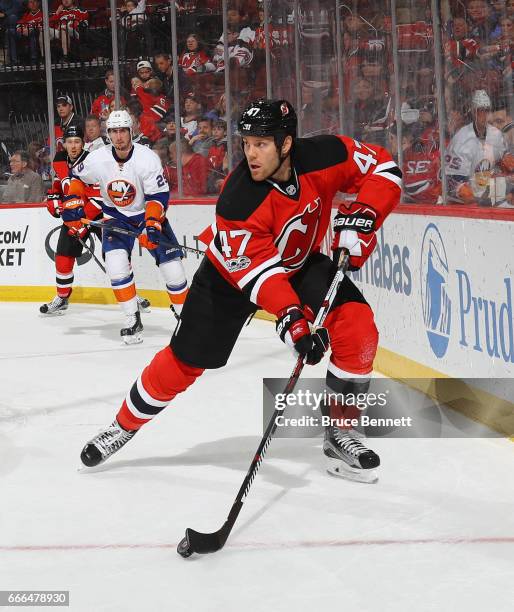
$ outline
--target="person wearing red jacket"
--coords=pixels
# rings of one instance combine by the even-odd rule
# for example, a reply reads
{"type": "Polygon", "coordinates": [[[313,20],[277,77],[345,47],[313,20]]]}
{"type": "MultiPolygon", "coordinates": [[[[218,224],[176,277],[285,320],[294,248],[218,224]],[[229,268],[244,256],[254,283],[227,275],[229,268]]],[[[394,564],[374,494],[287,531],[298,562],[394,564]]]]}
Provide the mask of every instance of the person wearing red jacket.
{"type": "MultiPolygon", "coordinates": [[[[16,40],[23,39],[28,39],[30,54],[30,60],[33,65],[38,62],[38,50],[41,50],[42,56],[42,41],[41,36],[43,16],[41,9],[41,4],[40,0],[28,0],[26,12],[21,16],[17,23],[16,29],[7,31],[9,36],[15,33],[14,44],[10,47],[14,52],[16,49],[16,40]]],[[[11,58],[12,63],[17,63],[17,54],[11,58]]]]}
{"type": "Polygon", "coordinates": [[[139,118],[141,132],[153,142],[159,139],[162,135],[160,130],[157,125],[164,117],[171,106],[171,102],[162,94],[162,83],[157,77],[153,77],[142,83],[136,76],[132,81],[134,96],[141,104],[143,110],[139,118]]]}
{"type": "MultiPolygon", "coordinates": [[[[182,180],[183,192],[185,197],[204,196],[207,194],[207,180],[209,169],[208,162],[206,158],[200,154],[194,152],[187,138],[181,137],[182,180]]],[[[177,192],[178,188],[178,179],[176,159],[176,143],[172,142],[169,146],[169,150],[171,163],[165,167],[165,175],[170,186],[170,192],[177,192]]]]}
{"type": "MultiPolygon", "coordinates": [[[[97,96],[93,101],[90,113],[91,114],[95,115],[101,119],[107,119],[110,111],[109,108],[110,103],[115,99],[115,84],[114,73],[112,69],[108,69],[105,74],[105,85],[106,87],[103,93],[97,96]]],[[[123,107],[126,103],[126,101],[122,95],[120,98],[120,102],[123,107]]]]}
{"type": "Polygon", "coordinates": [[[60,39],[63,56],[63,60],[67,60],[70,53],[71,41],[74,40],[78,41],[80,37],[79,27],[88,25],[89,14],[86,10],[82,10],[75,4],[75,0],[61,0],[61,3],[54,14],[50,16],[49,23],[50,27],[49,31],[51,39],[60,39]]]}
{"type": "MultiPolygon", "coordinates": [[[[371,308],[355,284],[346,276],[325,320],[325,328],[311,329],[309,323],[325,298],[343,249],[350,252],[350,270],[360,269],[377,244],[376,232],[401,198],[401,172],[386,150],[376,145],[367,145],[347,136],[325,135],[308,138],[296,138],[296,112],[287,100],[259,100],[251,103],[242,113],[239,125],[245,157],[228,177],[217,202],[215,221],[199,238],[208,245],[205,257],[195,275],[177,327],[168,346],[156,354],[123,401],[114,421],[106,430],[88,442],[82,450],[81,459],[86,466],[98,465],[122,447],[178,394],[186,390],[205,370],[224,366],[247,319],[260,307],[277,316],[277,331],[280,339],[309,364],[318,364],[330,344],[331,352],[326,379],[328,388],[343,395],[367,392],[378,343],[378,333],[371,308]],[[319,251],[331,223],[333,199],[338,191],[356,194],[356,199],[351,204],[341,203],[334,220],[334,261],[319,251]]],[[[344,430],[331,424],[326,427],[323,449],[330,473],[366,482],[376,480],[375,469],[380,463],[378,455],[363,444],[352,430],[344,430]]],[[[326,405],[321,408],[331,416],[342,407],[326,405]]]]}

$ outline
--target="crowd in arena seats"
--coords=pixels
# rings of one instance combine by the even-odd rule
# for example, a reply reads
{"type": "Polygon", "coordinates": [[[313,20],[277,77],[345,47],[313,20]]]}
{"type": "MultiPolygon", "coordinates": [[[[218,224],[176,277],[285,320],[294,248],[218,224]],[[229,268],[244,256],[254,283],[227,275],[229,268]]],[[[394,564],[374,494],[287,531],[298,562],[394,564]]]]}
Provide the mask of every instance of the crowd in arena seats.
{"type": "MultiPolygon", "coordinates": [[[[393,61],[392,23],[389,3],[378,0],[361,0],[340,6],[342,81],[338,72],[333,1],[320,0],[317,14],[307,2],[300,2],[301,14],[295,17],[292,0],[269,1],[271,76],[266,74],[263,2],[256,0],[229,0],[227,14],[227,40],[230,69],[230,109],[225,90],[225,54],[220,0],[176,1],[178,23],[178,75],[174,74],[171,50],[169,3],[152,0],[118,0],[119,49],[122,86],[121,104],[132,116],[136,141],[153,148],[160,154],[173,190],[178,185],[175,144],[180,138],[183,164],[182,181],[185,195],[216,195],[229,169],[243,156],[236,123],[239,112],[249,99],[265,95],[268,75],[275,94],[296,100],[293,47],[295,19],[299,19],[301,54],[301,106],[298,110],[304,136],[343,130],[359,139],[391,148],[402,159],[405,184],[404,197],[407,202],[432,204],[441,200],[442,172],[449,177],[450,200],[462,204],[474,201],[484,206],[510,205],[513,199],[511,156],[514,151],[514,107],[512,47],[514,43],[514,0],[448,0],[442,19],[442,62],[444,90],[438,97],[436,89],[434,36],[430,8],[412,0],[397,0],[397,58],[393,61]],[[449,153],[441,168],[440,144],[453,151],[465,132],[477,128],[484,116],[485,122],[475,140],[467,140],[464,148],[482,147],[493,139],[495,152],[473,162],[467,175],[455,173],[456,156],[449,153]],[[442,97],[445,104],[444,126],[439,123],[439,104],[442,97]],[[232,133],[232,159],[228,159],[227,134],[232,133]],[[175,100],[181,125],[176,125],[175,100]],[[397,88],[400,93],[399,105],[395,99],[397,88]],[[175,79],[180,87],[175,97],[175,79]]],[[[112,17],[104,0],[54,0],[50,3],[52,38],[55,52],[62,58],[77,57],[108,56],[99,30],[108,32],[112,17]]],[[[0,19],[11,61],[15,61],[20,47],[31,60],[41,60],[41,0],[27,0],[26,7],[14,0],[0,0],[6,10],[0,19]]],[[[105,80],[88,110],[86,138],[98,144],[106,139],[105,120],[114,106],[114,75],[106,64],[105,80]]],[[[71,91],[63,87],[63,97],[57,100],[57,140],[69,120],[78,120],[69,102],[71,91]]]]}

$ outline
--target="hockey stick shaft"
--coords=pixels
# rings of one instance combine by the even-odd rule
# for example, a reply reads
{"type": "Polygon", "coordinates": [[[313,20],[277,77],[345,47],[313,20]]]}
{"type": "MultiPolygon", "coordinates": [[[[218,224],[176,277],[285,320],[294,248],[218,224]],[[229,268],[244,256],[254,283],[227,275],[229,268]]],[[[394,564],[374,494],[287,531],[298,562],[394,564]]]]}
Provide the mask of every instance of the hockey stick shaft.
{"type": "MultiPolygon", "coordinates": [[[[186,557],[193,552],[214,552],[223,547],[234,525],[265,455],[277,426],[277,417],[284,412],[276,408],[270,419],[244,480],[237,494],[227,518],[221,529],[213,534],[201,534],[190,529],[186,530],[186,537],[179,546],[179,553],[186,557]],[[180,551],[180,547],[184,541],[193,549],[186,554],[180,551]]],[[[335,298],[349,266],[349,253],[345,249],[341,255],[337,271],[313,323],[314,328],[322,326],[335,298]]],[[[299,356],[283,393],[287,395],[293,392],[304,366],[304,356],[299,356]]]]}
{"type": "Polygon", "coordinates": [[[89,252],[101,270],[106,274],[106,269],[105,267],[100,261],[95,254],[92,248],[90,248],[84,240],[78,236],[76,236],[77,239],[82,246],[84,248],[89,252]]]}
{"type": "MultiPolygon", "coordinates": [[[[90,225],[94,227],[98,227],[106,231],[123,235],[131,236],[137,238],[140,236],[140,232],[138,232],[110,224],[107,222],[90,220],[86,218],[81,219],[81,221],[84,225],[90,225]]],[[[191,247],[174,244],[170,242],[163,237],[161,237],[160,242],[162,245],[170,247],[178,251],[185,250],[198,254],[203,255],[205,251],[191,247]]]]}

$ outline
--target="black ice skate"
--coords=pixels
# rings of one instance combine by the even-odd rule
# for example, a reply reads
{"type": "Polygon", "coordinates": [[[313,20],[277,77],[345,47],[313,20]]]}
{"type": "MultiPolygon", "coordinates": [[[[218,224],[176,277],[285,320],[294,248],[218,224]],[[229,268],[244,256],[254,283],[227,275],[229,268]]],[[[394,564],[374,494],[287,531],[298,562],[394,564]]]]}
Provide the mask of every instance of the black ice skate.
{"type": "Polygon", "coordinates": [[[143,312],[146,313],[150,312],[151,303],[148,299],[141,297],[138,294],[136,297],[137,299],[137,303],[139,312],[143,312]]]}
{"type": "Polygon", "coordinates": [[[40,306],[40,313],[47,315],[60,315],[64,314],[64,311],[68,309],[68,298],[62,298],[57,295],[51,302],[44,304],[40,306]]]}
{"type": "Polygon", "coordinates": [[[323,445],[323,449],[327,462],[327,470],[330,474],[361,482],[375,482],[378,478],[375,470],[380,464],[380,458],[375,452],[367,448],[358,438],[358,434],[352,430],[342,430],[337,427],[332,426],[325,429],[325,437],[323,445]]]}
{"type": "Polygon", "coordinates": [[[137,432],[137,430],[128,431],[122,428],[116,420],[105,430],[89,441],[84,447],[81,453],[81,460],[84,465],[88,467],[93,467],[98,465],[122,448],[137,432]]]}
{"type": "Polygon", "coordinates": [[[132,314],[126,316],[126,327],[120,330],[120,334],[125,344],[134,344],[141,343],[143,340],[142,336],[143,326],[141,322],[141,317],[139,311],[132,314]]]}

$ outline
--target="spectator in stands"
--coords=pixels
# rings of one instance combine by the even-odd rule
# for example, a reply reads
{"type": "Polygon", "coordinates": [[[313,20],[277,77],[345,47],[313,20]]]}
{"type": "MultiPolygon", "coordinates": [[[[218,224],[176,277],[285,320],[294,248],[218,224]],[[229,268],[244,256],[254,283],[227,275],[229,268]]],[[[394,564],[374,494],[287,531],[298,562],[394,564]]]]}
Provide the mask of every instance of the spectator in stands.
{"type": "Polygon", "coordinates": [[[353,104],[347,106],[350,115],[348,117],[354,129],[353,133],[357,139],[363,139],[363,134],[365,127],[375,113],[374,88],[372,82],[364,78],[358,78],[354,83],[353,91],[354,97],[353,104]]]}
{"type": "MultiPolygon", "coordinates": [[[[143,61],[139,61],[136,67],[136,77],[133,78],[132,81],[136,78],[142,83],[147,81],[154,76],[154,72],[152,66],[150,62],[146,60],[141,60],[143,61]]],[[[132,89],[131,94],[132,96],[134,93],[134,89],[132,89]]]]}
{"type": "Polygon", "coordinates": [[[133,118],[137,118],[137,129],[141,139],[137,142],[146,146],[150,146],[161,137],[161,132],[156,121],[154,116],[147,114],[143,115],[143,107],[141,103],[138,99],[131,99],[127,104],[127,109],[133,118]]]}
{"type": "Polygon", "coordinates": [[[39,57],[38,53],[40,49],[42,54],[42,39],[41,35],[43,18],[40,0],[28,0],[27,5],[27,9],[19,19],[15,29],[8,29],[9,45],[11,59],[11,63],[17,63],[17,48],[16,44],[18,40],[28,40],[28,45],[30,53],[30,60],[31,64],[37,64],[39,57]]]}
{"type": "Polygon", "coordinates": [[[85,120],[85,128],[84,133],[85,137],[84,144],[84,150],[90,152],[102,147],[103,147],[110,142],[101,135],[101,120],[96,114],[89,114],[85,120]]]}
{"type": "Polygon", "coordinates": [[[52,181],[52,171],[50,155],[50,150],[48,146],[44,146],[37,152],[38,162],[38,167],[37,172],[41,177],[43,181],[52,181]]]}
{"type": "MultiPolygon", "coordinates": [[[[184,196],[188,197],[195,196],[206,196],[207,190],[208,162],[206,158],[199,154],[193,152],[192,148],[186,138],[181,137],[180,141],[181,149],[182,171],[182,183],[184,196]]],[[[176,142],[169,146],[170,162],[165,169],[165,174],[170,186],[170,192],[177,192],[178,186],[176,142]]]]}
{"type": "Polygon", "coordinates": [[[191,76],[206,72],[213,72],[215,67],[208,54],[206,53],[204,45],[199,36],[194,33],[190,33],[186,39],[186,48],[181,54],[178,61],[179,65],[186,76],[191,76]]]}
{"type": "Polygon", "coordinates": [[[164,135],[167,140],[169,146],[173,142],[175,142],[177,134],[175,118],[174,117],[175,112],[174,109],[170,109],[164,119],[165,125],[164,131],[164,135]]]}
{"type": "MultiPolygon", "coordinates": [[[[106,119],[109,113],[109,105],[115,97],[115,84],[114,73],[112,69],[108,69],[105,74],[105,88],[104,92],[96,97],[93,102],[90,113],[104,119],[106,119]]],[[[120,101],[122,105],[126,104],[126,101],[122,95],[120,101]]]]}
{"type": "Polygon", "coordinates": [[[468,20],[470,28],[469,33],[471,37],[482,41],[485,45],[489,44],[500,36],[500,31],[496,17],[492,9],[487,0],[467,0],[466,4],[468,20]]]}
{"type": "MultiPolygon", "coordinates": [[[[173,63],[171,57],[168,53],[159,53],[154,56],[154,63],[157,68],[156,75],[161,81],[163,85],[163,93],[169,100],[174,101],[174,86],[173,63]]],[[[178,76],[179,92],[183,91],[186,80],[184,75],[180,69],[178,71],[178,76]]]]}
{"type": "Polygon", "coordinates": [[[189,142],[192,147],[194,153],[198,153],[206,157],[208,157],[209,150],[214,143],[214,139],[212,134],[213,130],[213,120],[207,117],[203,117],[199,119],[197,127],[197,133],[189,139],[189,142]]]}
{"type": "Polygon", "coordinates": [[[22,3],[18,0],[0,0],[0,33],[2,29],[6,31],[9,51],[10,61],[11,64],[17,63],[16,36],[16,28],[18,20],[23,10],[22,3]]]}
{"type": "Polygon", "coordinates": [[[213,143],[209,149],[207,158],[209,163],[208,185],[207,187],[208,193],[219,193],[222,184],[228,172],[228,160],[226,134],[226,123],[222,120],[213,121],[212,136],[213,134],[213,143]]]}
{"type": "Polygon", "coordinates": [[[31,141],[28,145],[26,150],[29,158],[28,168],[36,172],[38,171],[39,165],[38,153],[44,145],[41,142],[31,141]]]}
{"type": "Polygon", "coordinates": [[[57,95],[56,104],[57,114],[59,118],[59,122],[55,127],[55,136],[59,150],[62,149],[63,135],[66,128],[72,125],[80,125],[81,128],[85,127],[83,118],[75,114],[72,99],[67,94],[57,95]]]}
{"type": "Polygon", "coordinates": [[[446,121],[446,126],[447,132],[450,138],[453,137],[458,130],[465,125],[466,121],[464,109],[460,107],[458,107],[448,111],[446,121]]]}
{"type": "Polygon", "coordinates": [[[128,46],[133,52],[132,57],[144,54],[148,56],[152,55],[153,51],[153,36],[146,14],[146,0],[125,0],[124,5],[119,9],[120,13],[120,21],[121,49],[123,57],[128,57],[127,52],[128,46]]]}
{"type": "Polygon", "coordinates": [[[471,103],[472,122],[460,129],[454,136],[450,142],[447,150],[445,171],[448,176],[448,188],[450,200],[454,202],[468,204],[476,202],[488,206],[502,204],[506,197],[506,185],[504,179],[502,189],[498,189],[499,182],[494,180],[494,171],[499,168],[504,172],[512,172],[514,168],[514,156],[507,151],[504,139],[500,130],[489,124],[488,120],[491,109],[491,102],[486,90],[476,90],[473,95],[471,103]]]}
{"type": "Polygon", "coordinates": [[[132,79],[132,87],[142,107],[142,111],[140,118],[141,128],[145,135],[154,142],[162,135],[157,125],[163,118],[171,105],[170,101],[162,94],[162,83],[157,77],[152,77],[143,83],[136,77],[132,79]],[[153,122],[155,127],[151,127],[153,122]]]}
{"type": "Polygon", "coordinates": [[[3,192],[1,201],[5,203],[17,203],[40,202],[43,200],[45,194],[41,176],[28,167],[29,161],[29,156],[27,152],[19,150],[14,152],[10,159],[11,176],[10,176],[3,192]]]}
{"type": "Polygon", "coordinates": [[[129,103],[127,109],[132,119],[133,124],[132,127],[132,142],[137,143],[150,148],[152,147],[152,141],[141,131],[140,124],[140,116],[142,111],[139,104],[136,100],[137,104],[129,103]]]}
{"type": "Polygon", "coordinates": [[[224,92],[219,97],[213,109],[205,113],[205,116],[210,118],[214,121],[219,119],[223,120],[227,125],[230,120],[232,131],[233,134],[237,129],[237,119],[240,113],[240,103],[238,97],[234,95],[231,96],[231,112],[227,114],[226,103],[226,96],[224,92]]]}
{"type": "Polygon", "coordinates": [[[154,152],[158,155],[161,161],[163,168],[165,168],[170,163],[169,150],[169,146],[166,138],[161,138],[155,142],[151,147],[154,152]]]}
{"type": "Polygon", "coordinates": [[[60,40],[62,52],[62,60],[68,61],[71,49],[71,44],[72,40],[79,41],[80,37],[80,28],[87,27],[89,15],[87,11],[81,9],[75,4],[75,0],[61,0],[61,3],[54,14],[50,16],[49,28],[50,38],[60,40]]]}
{"type": "Polygon", "coordinates": [[[199,118],[202,116],[202,105],[194,92],[190,92],[186,97],[184,103],[184,111],[181,117],[181,130],[185,128],[186,132],[185,136],[188,140],[197,133],[198,123],[199,118]]]}
{"type": "MultiPolygon", "coordinates": [[[[253,56],[253,48],[255,37],[255,31],[243,23],[245,12],[232,6],[227,10],[227,40],[229,61],[234,68],[243,67],[247,67],[252,62],[253,56]]],[[[213,61],[216,72],[221,72],[225,70],[224,55],[224,35],[221,34],[213,55],[213,61]]]]}

